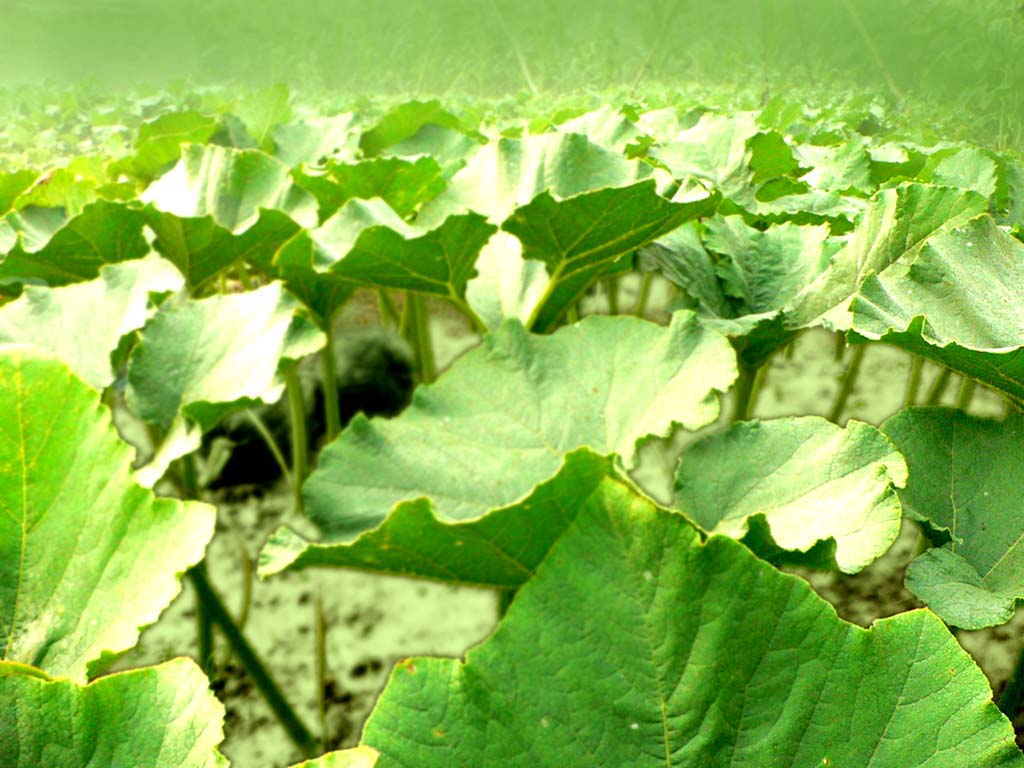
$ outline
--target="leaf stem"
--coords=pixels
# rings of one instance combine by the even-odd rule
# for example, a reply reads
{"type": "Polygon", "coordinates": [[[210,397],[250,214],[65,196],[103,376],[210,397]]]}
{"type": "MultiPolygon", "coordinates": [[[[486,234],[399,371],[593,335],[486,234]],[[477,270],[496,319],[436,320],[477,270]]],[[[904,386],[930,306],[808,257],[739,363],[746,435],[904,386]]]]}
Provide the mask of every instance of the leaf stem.
{"type": "Polygon", "coordinates": [[[321,352],[323,377],[322,385],[326,426],[326,439],[329,443],[340,433],[341,428],[338,393],[333,319],[329,318],[325,324],[323,329],[325,336],[325,346],[321,352]]]}
{"type": "Polygon", "coordinates": [[[610,315],[617,315],[620,313],[619,302],[619,281],[618,277],[609,277],[605,282],[605,286],[607,294],[608,310],[610,315]]]}
{"type": "Polygon", "coordinates": [[[654,272],[646,272],[643,277],[636,306],[634,310],[634,315],[639,318],[644,318],[653,280],[654,272]]]}
{"type": "Polygon", "coordinates": [[[941,401],[950,380],[952,372],[949,368],[943,367],[929,390],[925,403],[928,407],[936,405],[941,401]]]}
{"type": "Polygon", "coordinates": [[[302,487],[307,473],[308,463],[308,447],[306,427],[306,415],[301,386],[298,375],[296,363],[292,362],[283,367],[288,401],[291,430],[292,468],[292,484],[295,512],[301,514],[303,510],[302,487]]]}
{"type": "Polygon", "coordinates": [[[867,345],[862,344],[855,347],[849,364],[842,377],[839,391],[829,416],[829,420],[838,424],[858,379],[867,345]]]}
{"type": "Polygon", "coordinates": [[[745,421],[750,418],[755,404],[754,399],[756,394],[755,384],[759,371],[752,366],[740,361],[738,365],[739,371],[733,390],[733,406],[731,422],[745,421]]]}
{"type": "Polygon", "coordinates": [[[973,399],[976,389],[976,381],[972,378],[964,376],[962,380],[955,405],[955,407],[963,411],[967,411],[973,399]]]}
{"type": "Polygon", "coordinates": [[[436,378],[436,369],[435,360],[429,325],[430,319],[423,296],[409,292],[406,299],[409,310],[409,318],[407,330],[409,340],[415,351],[420,383],[432,383],[436,378]]]}
{"type": "Polygon", "coordinates": [[[248,410],[244,413],[264,441],[281,470],[284,477],[290,485],[292,482],[292,478],[291,469],[279,445],[261,417],[254,410],[248,410]]]}
{"type": "Polygon", "coordinates": [[[392,298],[383,287],[378,290],[378,311],[384,324],[389,325],[397,329],[401,326],[401,316],[392,298]]]}
{"type": "Polygon", "coordinates": [[[286,731],[291,740],[306,757],[311,758],[319,754],[319,744],[302,723],[294,709],[290,706],[276,682],[229,614],[219,596],[210,584],[204,567],[200,564],[187,572],[191,583],[214,623],[218,626],[244,669],[265,698],[275,716],[286,731]]]}
{"type": "Polygon", "coordinates": [[[921,384],[924,361],[919,355],[913,355],[904,403],[904,407],[911,407],[916,404],[921,384]]]}

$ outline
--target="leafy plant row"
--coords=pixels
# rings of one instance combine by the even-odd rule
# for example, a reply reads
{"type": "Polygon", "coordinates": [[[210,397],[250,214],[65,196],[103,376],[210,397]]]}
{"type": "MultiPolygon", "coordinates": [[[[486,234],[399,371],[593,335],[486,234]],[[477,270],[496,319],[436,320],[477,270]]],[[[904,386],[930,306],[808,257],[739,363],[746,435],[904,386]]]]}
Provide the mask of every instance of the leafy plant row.
{"type": "Polygon", "coordinates": [[[209,632],[217,625],[311,765],[803,765],[1022,766],[1008,718],[1020,708],[1020,679],[1014,678],[996,707],[987,680],[946,629],[1003,624],[1023,594],[1019,508],[1024,329],[1019,322],[1024,248],[1017,238],[1022,182],[1017,161],[972,145],[915,142],[779,100],[758,112],[601,111],[504,129],[465,122],[436,103],[410,102],[371,122],[354,113],[297,120],[270,105],[257,119],[179,110],[142,125],[132,155],[89,165],[0,175],[0,407],[6,418],[0,452],[0,752],[10,765],[221,766],[222,708],[208,688],[209,632]],[[499,589],[507,609],[494,635],[462,660],[411,659],[397,665],[355,749],[325,755],[219,599],[202,563],[216,511],[201,500],[196,454],[204,435],[231,413],[285,397],[290,404],[295,501],[322,533],[316,542],[282,526],[265,543],[258,566],[263,577],[314,566],[354,568],[499,589]],[[909,406],[878,427],[843,420],[843,392],[832,416],[750,421],[769,361],[810,328],[834,330],[856,347],[843,391],[848,394],[868,342],[891,343],[962,377],[961,409],[909,406]],[[409,409],[392,420],[357,416],[346,428],[327,410],[329,443],[309,474],[298,363],[320,352],[326,388],[334,387],[335,317],[357,291],[376,293],[382,319],[411,342],[419,384],[409,409]],[[931,545],[911,564],[906,585],[928,606],[860,629],[847,624],[801,579],[776,569],[783,562],[857,573],[890,549],[905,516],[919,524],[931,545]],[[176,595],[184,572],[197,590],[206,627],[197,659],[104,675],[176,595]],[[720,395],[731,391],[732,422],[689,446],[678,461],[672,500],[657,501],[630,476],[642,444],[716,423],[720,395]],[[452,306],[481,342],[438,376],[429,333],[430,302],[452,306]],[[965,412],[976,383],[1006,399],[1006,419],[984,420],[965,412]],[[654,281],[673,287],[666,325],[647,319],[654,281]],[[114,429],[110,410],[138,425],[135,452],[114,429]]]}

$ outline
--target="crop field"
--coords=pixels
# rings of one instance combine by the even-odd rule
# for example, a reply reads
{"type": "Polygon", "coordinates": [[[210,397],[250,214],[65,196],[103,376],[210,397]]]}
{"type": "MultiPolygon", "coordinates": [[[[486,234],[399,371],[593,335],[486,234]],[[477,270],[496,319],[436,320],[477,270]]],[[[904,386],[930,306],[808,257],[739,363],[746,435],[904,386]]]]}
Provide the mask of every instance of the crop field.
{"type": "MultiPolygon", "coordinates": [[[[0,723],[1,768],[328,768],[492,766],[1024,768],[1024,389],[1024,166],[1017,64],[935,29],[950,58],[917,79],[891,59],[896,40],[874,33],[868,0],[837,4],[882,87],[864,87],[853,67],[842,88],[826,66],[771,74],[764,60],[788,35],[853,55],[785,2],[760,18],[761,59],[742,59],[743,22],[721,60],[722,73],[680,82],[668,74],[720,42],[670,52],[658,23],[696,23],[682,5],[619,19],[618,58],[584,53],[566,2],[558,23],[536,11],[577,53],[560,68],[536,53],[555,38],[521,37],[504,3],[437,19],[413,3],[403,24],[419,19],[435,39],[490,24],[507,45],[504,65],[465,42],[464,66],[441,88],[437,57],[414,58],[415,88],[375,80],[359,55],[386,55],[383,41],[357,50],[310,42],[300,84],[177,82],[160,85],[19,83],[0,89],[0,723]],[[965,56],[994,83],[988,95],[931,88],[965,56]],[[568,87],[582,73],[604,75],[603,87],[568,87]],[[351,65],[347,91],[325,60],[351,65]],[[632,36],[654,45],[625,56],[632,36]]],[[[238,67],[273,16],[251,20],[235,46],[190,36],[206,57],[238,67]]],[[[993,39],[1024,42],[1018,10],[982,3],[993,39]]],[[[983,12],[952,0],[942,4],[948,26],[983,12]]],[[[12,18],[36,18],[51,6],[12,3],[12,18]]],[[[173,13],[160,56],[182,49],[173,13]]],[[[262,64],[276,75],[289,59],[270,48],[262,64]]],[[[84,35],[73,50],[87,63],[97,39],[84,35]]],[[[921,14],[920,7],[893,2],[887,13],[921,14]]],[[[410,28],[395,26],[395,46],[409,46],[410,28]]],[[[379,29],[378,8],[357,23],[379,29]]]]}

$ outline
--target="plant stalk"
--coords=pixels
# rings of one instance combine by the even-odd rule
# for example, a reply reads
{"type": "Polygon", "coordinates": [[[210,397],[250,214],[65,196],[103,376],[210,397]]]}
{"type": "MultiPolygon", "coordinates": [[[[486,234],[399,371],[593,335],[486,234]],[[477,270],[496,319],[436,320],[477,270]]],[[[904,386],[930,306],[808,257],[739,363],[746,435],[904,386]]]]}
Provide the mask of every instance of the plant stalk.
{"type": "Polygon", "coordinates": [[[863,344],[856,346],[848,366],[842,378],[840,388],[829,416],[829,420],[838,424],[858,379],[867,346],[863,344]]]}
{"type": "Polygon", "coordinates": [[[634,315],[639,318],[644,318],[649,299],[654,272],[646,272],[643,277],[636,306],[634,310],[634,315]]]}
{"type": "Polygon", "coordinates": [[[910,407],[916,404],[921,384],[924,361],[920,356],[913,355],[911,369],[904,402],[904,407],[910,407]]]}
{"type": "Polygon", "coordinates": [[[734,400],[731,421],[735,422],[749,420],[754,407],[755,383],[759,372],[755,368],[740,361],[738,364],[739,372],[733,391],[734,400]]]}
{"type": "Polygon", "coordinates": [[[401,325],[401,316],[391,297],[385,288],[378,289],[378,311],[383,324],[398,329],[401,325]]]}
{"type": "MultiPolygon", "coordinates": [[[[213,631],[213,620],[207,606],[201,596],[197,594],[196,605],[197,661],[203,671],[209,676],[213,673],[214,638],[213,631]]],[[[194,454],[189,454],[182,458],[179,463],[182,485],[181,490],[184,497],[190,499],[200,499],[200,492],[194,454]]],[[[200,571],[205,575],[205,559],[192,568],[200,571]]]]}
{"type": "Polygon", "coordinates": [[[929,390],[925,403],[928,407],[936,405],[941,401],[950,380],[952,373],[951,369],[943,367],[929,390]]]}
{"type": "Polygon", "coordinates": [[[281,469],[284,477],[290,486],[292,482],[292,476],[291,469],[280,447],[262,419],[255,411],[247,410],[245,414],[261,437],[267,446],[275,460],[281,469]]]}
{"type": "Polygon", "coordinates": [[[302,486],[307,474],[308,462],[307,448],[306,415],[302,391],[295,362],[285,366],[284,373],[289,409],[291,428],[292,470],[292,486],[295,509],[296,513],[302,514],[303,509],[302,486]]]}
{"type": "Polygon", "coordinates": [[[410,305],[411,323],[410,330],[419,370],[421,383],[431,383],[437,378],[435,360],[429,325],[430,319],[423,297],[417,294],[408,293],[406,298],[410,305]]]}
{"type": "Polygon", "coordinates": [[[329,318],[324,326],[325,345],[321,353],[322,359],[324,408],[326,425],[326,438],[328,442],[333,441],[341,431],[340,413],[339,408],[334,334],[333,320],[329,318]]]}
{"type": "Polygon", "coordinates": [[[976,381],[972,378],[964,376],[962,380],[955,405],[959,409],[963,411],[967,411],[973,399],[976,389],[976,381]]]}
{"type": "Polygon", "coordinates": [[[609,277],[605,282],[605,286],[607,294],[608,306],[609,315],[618,315],[620,310],[619,305],[619,281],[618,277],[609,277]]]}
{"type": "Polygon", "coordinates": [[[188,576],[200,599],[228,642],[242,666],[263,695],[278,721],[283,726],[292,742],[309,759],[319,754],[319,745],[317,741],[303,724],[284,696],[281,690],[255,651],[250,645],[227,611],[219,596],[208,581],[205,569],[202,565],[189,569],[188,576]]]}

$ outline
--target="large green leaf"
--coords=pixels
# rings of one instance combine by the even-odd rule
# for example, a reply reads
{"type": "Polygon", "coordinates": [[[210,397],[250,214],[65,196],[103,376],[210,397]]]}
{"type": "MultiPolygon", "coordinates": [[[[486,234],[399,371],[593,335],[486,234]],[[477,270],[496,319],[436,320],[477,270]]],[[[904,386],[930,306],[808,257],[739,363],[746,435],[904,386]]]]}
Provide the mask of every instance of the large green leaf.
{"type": "Polygon", "coordinates": [[[64,364],[24,347],[0,347],[0,412],[5,414],[0,452],[0,636],[4,659],[38,666],[52,675],[84,679],[90,664],[98,661],[105,652],[118,653],[134,646],[140,628],[152,623],[180,590],[176,575],[200,560],[214,529],[215,509],[199,503],[156,498],[132,480],[133,450],[118,438],[106,407],[101,407],[99,392],[80,381],[64,364]]]}
{"type": "Polygon", "coordinates": [[[208,680],[190,659],[176,659],[161,665],[112,675],[80,687],[70,680],[45,680],[31,675],[0,675],[0,762],[7,768],[201,768],[223,768],[229,764],[217,748],[223,737],[224,708],[209,689],[208,680]]]}
{"type": "Polygon", "coordinates": [[[358,145],[357,119],[355,113],[344,113],[327,117],[310,119],[279,125],[274,129],[273,138],[276,149],[275,154],[280,160],[290,167],[295,167],[305,163],[318,163],[324,160],[334,160],[345,161],[354,159],[359,150],[358,145]]]}
{"type": "Polygon", "coordinates": [[[704,544],[680,516],[657,510],[618,483],[606,481],[595,493],[531,580],[521,589],[495,634],[461,661],[417,658],[399,663],[366,726],[361,741],[381,753],[376,766],[496,765],[518,767],[582,765],[618,767],[820,766],[974,768],[1024,765],[1011,725],[990,700],[991,691],[983,674],[934,615],[921,610],[878,621],[870,632],[845,622],[800,578],[782,574],[727,537],[713,536],[704,544]]]}
{"type": "Polygon", "coordinates": [[[384,115],[376,125],[364,133],[360,140],[360,146],[366,157],[376,157],[388,149],[415,136],[426,126],[436,126],[461,132],[463,127],[459,118],[442,108],[439,101],[432,100],[427,102],[409,101],[397,106],[384,115]]]}
{"type": "Polygon", "coordinates": [[[40,242],[29,245],[23,235],[17,244],[0,262],[0,282],[41,282],[53,287],[96,278],[102,265],[141,258],[151,251],[143,233],[145,220],[141,212],[119,203],[98,201],[89,206],[79,215],[61,224],[40,242]]]}
{"type": "MultiPolygon", "coordinates": [[[[501,139],[479,150],[452,179],[448,189],[422,210],[421,219],[429,221],[467,209],[483,214],[522,242],[522,260],[543,262],[548,272],[547,285],[526,323],[529,328],[541,331],[553,329],[568,306],[578,298],[590,284],[638,248],[692,218],[712,213],[719,198],[704,191],[673,203],[658,193],[669,181],[644,163],[627,160],[617,153],[594,144],[581,134],[554,133],[520,139],[501,139]]],[[[493,294],[510,291],[499,282],[483,300],[493,306],[493,294]]],[[[522,281],[522,269],[507,276],[513,285],[522,281]]]]}
{"type": "Polygon", "coordinates": [[[477,214],[453,215],[431,230],[405,223],[382,199],[351,199],[318,229],[300,232],[280,249],[274,258],[273,266],[294,281],[302,282],[301,273],[309,274],[309,280],[343,281],[350,284],[403,289],[442,296],[463,303],[467,283],[475,274],[475,262],[483,245],[496,229],[477,214]]]}
{"type": "Polygon", "coordinates": [[[193,144],[184,146],[181,159],[174,168],[155,182],[140,196],[140,200],[151,204],[157,211],[183,218],[211,216],[218,225],[238,235],[256,223],[261,208],[283,211],[303,226],[315,226],[317,221],[315,198],[292,182],[289,167],[277,159],[256,150],[239,150],[223,146],[193,144]]]}
{"type": "Polygon", "coordinates": [[[753,112],[741,112],[734,115],[722,115],[706,112],[695,126],[681,132],[663,146],[651,152],[652,156],[662,163],[678,178],[690,176],[706,181],[730,200],[745,200],[751,197],[754,173],[750,166],[751,157],[750,140],[761,131],[753,112]]]}
{"type": "Polygon", "coordinates": [[[358,418],[321,455],[318,467],[303,487],[307,512],[326,535],[328,543],[311,547],[292,533],[280,530],[263,554],[263,572],[328,563],[400,570],[438,578],[513,586],[521,583],[574,513],[580,495],[611,471],[607,456],[620,455],[627,466],[633,464],[638,442],[650,436],[668,435],[677,424],[693,430],[714,421],[719,410],[714,390],[725,391],[736,376],[735,357],[726,339],[701,327],[691,312],[676,314],[669,329],[629,317],[592,317],[549,336],[531,336],[513,320],[485,338],[482,346],[464,354],[436,384],[418,389],[409,409],[393,420],[358,418]]]}
{"type": "Polygon", "coordinates": [[[1006,623],[1013,617],[1016,601],[1024,599],[1024,478],[1020,470],[1024,456],[1024,416],[1015,415],[1002,422],[981,419],[950,408],[910,408],[889,419],[882,428],[907,458],[911,478],[900,496],[907,514],[929,526],[946,545],[927,551],[912,563],[907,573],[907,587],[947,622],[969,630],[1006,623]]]}
{"type": "Polygon", "coordinates": [[[317,171],[307,170],[296,176],[298,183],[317,197],[321,221],[329,218],[348,200],[354,198],[370,199],[376,197],[382,198],[400,217],[407,219],[418,210],[420,206],[437,196],[446,186],[441,167],[432,157],[420,157],[408,160],[396,157],[383,157],[363,161],[346,163],[334,162],[317,171]]]}
{"type": "Polygon", "coordinates": [[[787,314],[789,327],[802,327],[822,324],[837,329],[848,330],[852,321],[847,306],[863,282],[872,274],[879,274],[903,256],[914,253],[928,237],[940,230],[960,226],[987,209],[986,200],[975,193],[954,188],[907,183],[878,193],[847,244],[836,256],[831,267],[804,289],[794,301],[794,306],[787,314]]]}
{"type": "Polygon", "coordinates": [[[755,369],[793,337],[782,327],[781,314],[787,310],[795,296],[831,265],[833,256],[840,246],[830,235],[827,225],[804,226],[788,222],[761,230],[747,225],[740,215],[713,216],[703,228],[688,224],[662,237],[641,251],[641,259],[646,268],[656,267],[670,281],[681,287],[708,325],[735,339],[745,364],[755,369]]]}
{"type": "Polygon", "coordinates": [[[874,427],[855,421],[842,428],[816,416],[734,424],[728,431],[710,436],[687,447],[681,458],[675,481],[675,506],[707,531],[746,540],[758,552],[754,517],[761,517],[770,530],[771,545],[792,552],[806,552],[820,542],[834,540],[836,565],[847,574],[860,571],[887,551],[899,533],[903,513],[894,489],[906,483],[907,465],[891,443],[874,427]]]}
{"type": "Polygon", "coordinates": [[[291,119],[290,92],[285,84],[277,84],[272,86],[256,90],[249,90],[237,101],[232,111],[245,125],[247,131],[257,146],[266,151],[273,151],[274,143],[272,138],[275,127],[291,119]]]}
{"type": "Polygon", "coordinates": [[[952,368],[1019,399],[1024,399],[1024,327],[1020,320],[1021,297],[1024,293],[1024,245],[1000,228],[990,217],[985,216],[930,238],[914,257],[902,259],[883,273],[866,281],[852,304],[853,331],[866,338],[884,340],[952,368]]]}
{"type": "Polygon", "coordinates": [[[216,132],[218,125],[216,118],[191,110],[166,113],[140,126],[135,145],[135,153],[131,158],[114,165],[117,170],[122,164],[134,175],[148,182],[156,178],[180,159],[182,144],[205,144],[216,132]]]}
{"type": "Polygon", "coordinates": [[[29,344],[49,350],[92,386],[103,389],[117,378],[111,364],[111,355],[124,335],[143,326],[151,313],[150,294],[177,291],[183,286],[182,276],[169,264],[154,254],[146,258],[102,267],[97,280],[54,288],[28,286],[17,300],[0,307],[0,343],[18,343],[29,344]]]}
{"type": "Polygon", "coordinates": [[[129,363],[127,402],[137,416],[166,432],[174,450],[158,454],[159,461],[140,475],[140,481],[149,485],[161,476],[168,462],[198,447],[199,433],[186,427],[193,424],[206,431],[227,412],[260,403],[274,403],[283,393],[282,364],[315,353],[324,343],[322,332],[299,312],[299,303],[276,282],[251,292],[210,297],[163,308],[145,328],[129,363]]]}

